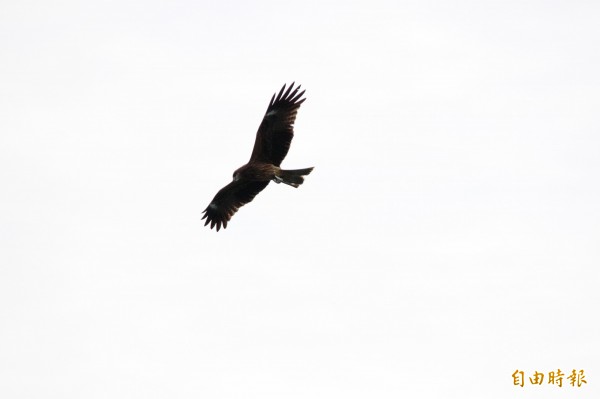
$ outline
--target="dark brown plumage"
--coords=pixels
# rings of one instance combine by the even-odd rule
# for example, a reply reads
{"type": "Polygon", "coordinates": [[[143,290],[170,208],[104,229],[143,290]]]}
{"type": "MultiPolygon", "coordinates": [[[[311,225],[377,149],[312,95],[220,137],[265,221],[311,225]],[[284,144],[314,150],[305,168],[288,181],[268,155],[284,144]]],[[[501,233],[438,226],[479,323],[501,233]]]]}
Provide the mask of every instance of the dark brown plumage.
{"type": "Polygon", "coordinates": [[[211,229],[216,226],[218,232],[221,227],[226,228],[229,221],[238,209],[250,201],[272,181],[278,183],[282,182],[296,188],[303,183],[304,177],[310,173],[313,168],[309,168],[294,170],[284,170],[279,167],[288,152],[294,134],[293,127],[298,109],[305,100],[302,96],[305,91],[299,93],[300,85],[295,88],[293,82],[286,91],[284,85],[278,94],[273,96],[257,132],[255,143],[249,162],[235,171],[233,175],[233,181],[221,189],[203,212],[206,219],[205,226],[209,224],[211,229]]]}

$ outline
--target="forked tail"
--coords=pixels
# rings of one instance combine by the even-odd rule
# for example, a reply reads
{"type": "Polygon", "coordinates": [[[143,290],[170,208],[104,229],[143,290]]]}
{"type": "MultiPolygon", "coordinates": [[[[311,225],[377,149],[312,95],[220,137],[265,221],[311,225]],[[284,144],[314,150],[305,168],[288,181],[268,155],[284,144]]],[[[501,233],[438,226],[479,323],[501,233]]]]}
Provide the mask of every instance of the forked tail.
{"type": "Polygon", "coordinates": [[[280,170],[278,174],[275,178],[275,182],[279,183],[280,182],[287,184],[296,188],[304,182],[304,176],[310,174],[314,167],[309,168],[293,170],[280,170]]]}

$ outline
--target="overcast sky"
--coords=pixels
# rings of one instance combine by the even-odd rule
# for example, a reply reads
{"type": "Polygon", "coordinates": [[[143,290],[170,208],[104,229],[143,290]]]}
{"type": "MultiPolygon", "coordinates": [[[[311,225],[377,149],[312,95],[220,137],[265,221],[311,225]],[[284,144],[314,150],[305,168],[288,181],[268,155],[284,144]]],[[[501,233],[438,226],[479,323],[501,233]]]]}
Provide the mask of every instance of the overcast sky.
{"type": "Polygon", "coordinates": [[[600,270],[600,96],[600,3],[593,1],[316,1],[241,1],[1,1],[0,6],[0,396],[7,398],[434,398],[598,398],[600,380],[600,270]],[[282,166],[292,168],[316,167],[300,188],[272,184],[235,215],[226,229],[217,233],[203,226],[202,211],[250,155],[256,131],[273,92],[292,80],[304,86],[307,100],[299,110],[292,147],[282,166]],[[572,388],[566,378],[573,369],[585,370],[587,385],[572,388]],[[548,372],[560,369],[566,374],[563,389],[547,384],[548,372]],[[536,370],[546,375],[543,386],[533,386],[528,379],[536,370]],[[513,386],[513,371],[525,371],[525,387],[513,386]]]}

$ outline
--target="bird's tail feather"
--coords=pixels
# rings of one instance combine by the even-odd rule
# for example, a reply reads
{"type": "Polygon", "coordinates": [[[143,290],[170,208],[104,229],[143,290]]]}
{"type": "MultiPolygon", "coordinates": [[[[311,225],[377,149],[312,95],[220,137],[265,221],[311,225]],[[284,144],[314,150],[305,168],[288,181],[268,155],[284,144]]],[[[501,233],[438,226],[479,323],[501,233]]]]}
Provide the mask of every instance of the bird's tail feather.
{"type": "Polygon", "coordinates": [[[304,177],[312,172],[313,167],[308,168],[292,170],[280,170],[278,176],[283,183],[287,184],[296,188],[304,182],[304,177]]]}

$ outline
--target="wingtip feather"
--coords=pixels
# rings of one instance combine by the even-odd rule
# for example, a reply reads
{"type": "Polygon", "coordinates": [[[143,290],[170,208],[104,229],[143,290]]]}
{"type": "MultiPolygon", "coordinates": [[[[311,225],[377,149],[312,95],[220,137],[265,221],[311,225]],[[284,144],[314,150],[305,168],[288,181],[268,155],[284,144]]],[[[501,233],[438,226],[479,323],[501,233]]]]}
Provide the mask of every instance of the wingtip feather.
{"type": "Polygon", "coordinates": [[[291,102],[294,104],[300,105],[301,104],[306,100],[306,98],[302,98],[306,90],[303,90],[303,91],[293,97],[290,101],[291,102]]]}
{"type": "Polygon", "coordinates": [[[282,97],[282,95],[286,87],[286,85],[285,83],[279,92],[275,101],[276,102],[280,101],[282,97]]]}
{"type": "Polygon", "coordinates": [[[287,103],[291,106],[297,107],[303,103],[306,99],[301,97],[305,94],[306,89],[299,92],[301,85],[295,86],[295,82],[291,82],[293,83],[286,89],[287,85],[285,83],[278,93],[276,92],[272,97],[268,107],[267,112],[273,108],[276,103],[283,102],[287,103]]]}
{"type": "Polygon", "coordinates": [[[274,104],[276,93],[274,93],[271,99],[269,104],[269,108],[274,104]]]}
{"type": "Polygon", "coordinates": [[[290,93],[294,86],[295,82],[292,82],[292,83],[289,87],[287,91],[285,93],[282,98],[283,99],[285,100],[289,98],[290,97],[288,97],[290,93]]]}

